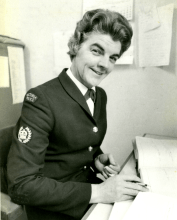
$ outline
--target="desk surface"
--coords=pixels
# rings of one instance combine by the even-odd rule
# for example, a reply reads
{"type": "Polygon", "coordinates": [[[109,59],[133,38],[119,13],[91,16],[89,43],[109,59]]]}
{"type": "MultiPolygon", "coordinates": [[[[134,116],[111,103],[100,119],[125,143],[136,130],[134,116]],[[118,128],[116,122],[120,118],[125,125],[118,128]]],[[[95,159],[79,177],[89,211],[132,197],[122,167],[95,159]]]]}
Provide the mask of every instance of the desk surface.
{"type": "MultiPolygon", "coordinates": [[[[82,220],[97,220],[99,219],[104,220],[108,220],[108,219],[110,215],[114,204],[105,204],[99,203],[97,204],[93,204],[84,216],[83,216],[82,220]]],[[[134,155],[132,151],[131,153],[126,160],[122,166],[123,167],[120,173],[123,174],[135,174],[136,176],[136,168],[135,170],[136,165],[134,155]]]]}
{"type": "MultiPolygon", "coordinates": [[[[114,204],[93,204],[87,212],[83,217],[82,220],[100,220],[98,219],[104,220],[108,220],[112,210],[114,204]]],[[[132,151],[122,166],[122,171],[119,173],[124,174],[133,174],[137,175],[136,168],[135,169],[136,165],[134,154],[133,151],[132,151]]],[[[159,139],[163,138],[164,139],[177,139],[174,137],[164,136],[160,135],[148,134],[144,134],[143,136],[151,138],[155,138],[159,139]]],[[[121,203],[123,202],[120,202],[120,206],[121,208],[121,203]]],[[[116,207],[117,205],[119,203],[116,203],[116,207]]]]}

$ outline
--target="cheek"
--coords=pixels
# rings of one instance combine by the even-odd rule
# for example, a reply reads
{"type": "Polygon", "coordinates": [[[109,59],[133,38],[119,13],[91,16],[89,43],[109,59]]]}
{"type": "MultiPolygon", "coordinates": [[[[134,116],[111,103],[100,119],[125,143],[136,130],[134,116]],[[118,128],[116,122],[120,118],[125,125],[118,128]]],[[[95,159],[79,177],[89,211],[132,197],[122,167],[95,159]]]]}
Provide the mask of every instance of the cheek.
{"type": "Polygon", "coordinates": [[[83,59],[78,59],[77,65],[76,65],[78,70],[80,73],[81,74],[82,74],[85,67],[85,63],[84,63],[83,59]]]}
{"type": "Polygon", "coordinates": [[[93,55],[94,54],[88,53],[83,56],[83,61],[85,64],[86,65],[89,67],[92,67],[97,65],[99,58],[98,57],[93,55]]]}

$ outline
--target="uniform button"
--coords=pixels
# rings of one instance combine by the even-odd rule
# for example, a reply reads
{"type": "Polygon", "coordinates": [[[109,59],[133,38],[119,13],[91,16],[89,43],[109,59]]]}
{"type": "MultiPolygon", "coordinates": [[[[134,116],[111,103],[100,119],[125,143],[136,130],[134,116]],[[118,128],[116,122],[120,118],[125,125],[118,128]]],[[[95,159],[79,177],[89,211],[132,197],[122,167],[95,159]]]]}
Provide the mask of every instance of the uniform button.
{"type": "Polygon", "coordinates": [[[90,152],[94,149],[93,148],[92,146],[89,146],[88,149],[90,152]]]}
{"type": "Polygon", "coordinates": [[[93,132],[98,132],[98,128],[97,127],[93,127],[93,132]]]}
{"type": "Polygon", "coordinates": [[[87,166],[84,166],[84,169],[87,169],[87,166]]]}

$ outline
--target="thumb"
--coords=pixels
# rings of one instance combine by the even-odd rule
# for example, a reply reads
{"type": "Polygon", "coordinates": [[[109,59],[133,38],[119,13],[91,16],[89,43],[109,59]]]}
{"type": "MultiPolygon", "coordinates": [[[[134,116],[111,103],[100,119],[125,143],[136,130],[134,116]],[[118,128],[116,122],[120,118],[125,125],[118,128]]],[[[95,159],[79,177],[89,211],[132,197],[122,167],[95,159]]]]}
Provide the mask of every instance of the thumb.
{"type": "Polygon", "coordinates": [[[103,154],[99,155],[99,161],[103,164],[108,164],[109,166],[109,159],[107,154],[103,154]]]}

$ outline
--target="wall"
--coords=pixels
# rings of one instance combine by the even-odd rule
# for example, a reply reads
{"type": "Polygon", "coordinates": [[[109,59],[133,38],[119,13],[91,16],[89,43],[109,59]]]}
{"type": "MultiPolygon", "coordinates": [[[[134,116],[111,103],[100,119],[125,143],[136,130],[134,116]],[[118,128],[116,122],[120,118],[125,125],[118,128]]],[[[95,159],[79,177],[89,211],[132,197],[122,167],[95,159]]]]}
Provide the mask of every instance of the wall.
{"type": "MultiPolygon", "coordinates": [[[[170,65],[162,67],[139,68],[137,64],[137,43],[138,39],[137,34],[138,28],[135,22],[135,64],[130,66],[116,66],[115,71],[106,78],[101,85],[106,91],[108,95],[108,130],[102,148],[108,152],[110,148],[120,163],[124,161],[127,155],[132,149],[132,139],[137,135],[142,135],[145,133],[151,133],[155,134],[177,136],[177,68],[177,1],[164,0],[160,0],[157,5],[162,6],[171,3],[175,3],[175,7],[173,21],[172,45],[170,59],[170,65]]],[[[134,21],[137,21],[137,16],[139,8],[144,1],[135,0],[135,16],[134,21]]],[[[155,2],[149,0],[148,3],[155,2]]]]}
{"type": "Polygon", "coordinates": [[[68,1],[70,0],[44,0],[40,1],[32,0],[1,0],[5,2],[6,12],[6,23],[5,32],[6,34],[22,40],[26,44],[25,53],[25,60],[27,84],[27,88],[31,88],[49,80],[54,77],[56,77],[56,73],[54,71],[53,34],[59,30],[63,30],[74,29],[76,22],[81,19],[82,0],[68,1]]]}
{"type": "MultiPolygon", "coordinates": [[[[135,29],[135,65],[116,66],[115,70],[100,84],[106,90],[108,97],[108,130],[105,138],[102,147],[105,152],[112,152],[121,165],[127,156],[132,149],[131,141],[137,135],[142,135],[145,133],[152,133],[156,134],[177,136],[177,103],[176,99],[177,95],[177,44],[176,40],[177,20],[177,2],[174,0],[158,0],[156,5],[160,6],[174,2],[175,6],[173,22],[173,32],[170,65],[162,67],[143,68],[139,68],[137,64],[137,32],[138,28],[136,24],[138,11],[142,3],[147,2],[147,0],[134,0],[135,9],[134,13],[135,29]]],[[[5,34],[21,39],[26,44],[25,53],[25,60],[27,84],[27,89],[42,83],[56,76],[54,69],[53,44],[52,34],[60,30],[74,29],[76,22],[81,18],[82,0],[68,1],[70,0],[55,0],[51,1],[47,0],[40,1],[28,0],[20,0],[13,2],[13,0],[6,0],[6,21],[5,34]]],[[[148,2],[154,2],[149,0],[148,2]]]]}

